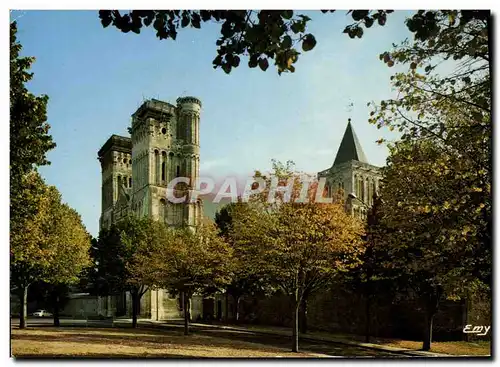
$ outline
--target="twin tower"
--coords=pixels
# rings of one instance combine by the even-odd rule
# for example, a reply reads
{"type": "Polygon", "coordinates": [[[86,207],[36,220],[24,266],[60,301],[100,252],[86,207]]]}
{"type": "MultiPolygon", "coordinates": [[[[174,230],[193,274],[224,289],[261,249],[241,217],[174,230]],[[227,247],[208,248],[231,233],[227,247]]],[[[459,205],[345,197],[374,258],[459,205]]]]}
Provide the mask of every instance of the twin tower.
{"type": "Polygon", "coordinates": [[[177,98],[177,105],[154,99],[145,101],[132,116],[132,123],[129,129],[131,138],[112,135],[98,152],[98,158],[101,164],[102,174],[102,210],[99,229],[107,228],[131,211],[140,216],[149,216],[165,222],[171,226],[196,225],[202,216],[202,202],[172,204],[166,197],[167,184],[176,177],[189,177],[192,184],[199,175],[199,134],[201,101],[194,97],[177,98]]]}

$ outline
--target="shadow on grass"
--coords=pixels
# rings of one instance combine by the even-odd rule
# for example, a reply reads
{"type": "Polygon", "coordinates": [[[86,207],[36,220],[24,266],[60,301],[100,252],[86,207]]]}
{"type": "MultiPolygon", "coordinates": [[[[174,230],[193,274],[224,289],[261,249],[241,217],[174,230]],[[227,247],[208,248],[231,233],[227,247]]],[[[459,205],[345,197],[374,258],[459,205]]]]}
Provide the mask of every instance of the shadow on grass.
{"type": "MultiPolygon", "coordinates": [[[[90,344],[98,344],[110,346],[116,344],[121,346],[138,347],[147,347],[153,349],[163,349],[168,345],[183,346],[187,348],[208,346],[243,350],[266,351],[271,351],[267,348],[282,348],[284,353],[290,351],[291,345],[291,337],[255,334],[251,332],[236,332],[231,330],[209,329],[192,329],[191,336],[184,336],[182,332],[178,327],[170,328],[166,327],[161,330],[154,330],[147,328],[87,328],[83,327],[75,328],[62,327],[64,328],[55,328],[27,329],[36,330],[38,334],[11,334],[12,340],[19,340],[25,342],[41,342],[45,343],[56,342],[72,342],[90,344]]],[[[300,347],[303,352],[312,352],[338,356],[361,356],[396,357],[397,355],[386,353],[334,343],[328,343],[305,341],[301,341],[300,347]]],[[[112,356],[108,358],[116,358],[112,356]]]]}
{"type": "Polygon", "coordinates": [[[109,354],[104,354],[84,356],[80,355],[76,356],[63,355],[57,354],[46,354],[42,355],[36,354],[31,355],[29,354],[25,354],[19,357],[13,356],[17,361],[30,360],[42,360],[53,359],[64,360],[87,359],[97,360],[116,359],[142,359],[146,358],[151,359],[163,359],[167,358],[178,359],[206,359],[209,357],[196,357],[183,355],[173,354],[166,353],[161,355],[150,355],[146,354],[140,355],[131,355],[117,354],[107,353],[109,354]]]}

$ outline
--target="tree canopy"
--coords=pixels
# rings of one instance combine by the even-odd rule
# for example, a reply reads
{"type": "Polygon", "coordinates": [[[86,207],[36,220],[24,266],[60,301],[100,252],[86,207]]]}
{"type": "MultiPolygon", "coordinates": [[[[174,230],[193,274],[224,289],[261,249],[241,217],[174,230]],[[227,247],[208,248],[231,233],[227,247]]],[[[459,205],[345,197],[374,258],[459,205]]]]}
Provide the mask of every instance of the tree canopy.
{"type": "Polygon", "coordinates": [[[61,202],[61,196],[55,187],[47,185],[36,171],[23,176],[21,197],[25,198],[25,205],[36,214],[28,216],[20,216],[18,221],[14,222],[11,228],[10,259],[11,283],[16,288],[20,295],[22,307],[21,312],[21,327],[25,326],[27,292],[28,288],[32,283],[42,281],[52,285],[72,284],[77,282],[80,274],[89,262],[90,237],[82,223],[79,215],[66,204],[61,202]]]}
{"type": "MultiPolygon", "coordinates": [[[[295,64],[302,53],[312,50],[318,44],[315,36],[308,32],[308,24],[312,19],[308,16],[292,10],[136,10],[125,12],[114,10],[102,10],[98,13],[103,27],[113,26],[125,33],[131,32],[139,34],[143,28],[153,27],[156,32],[156,37],[161,40],[166,39],[176,40],[180,30],[187,27],[201,29],[204,23],[213,22],[220,25],[221,36],[216,40],[217,54],[213,61],[214,68],[222,68],[227,74],[240,65],[242,56],[248,58],[248,67],[253,68],[258,67],[265,72],[273,60],[278,72],[295,72],[295,64]]],[[[407,28],[414,34],[415,40],[433,42],[439,47],[445,39],[435,39],[442,21],[447,18],[459,22],[459,27],[466,27],[474,21],[489,19],[489,11],[440,11],[432,10],[430,11],[418,11],[406,21],[407,28]]],[[[342,30],[351,38],[361,38],[365,30],[375,25],[384,26],[392,10],[350,10],[345,13],[353,20],[342,30]]],[[[335,10],[322,10],[322,14],[335,12],[335,10]]],[[[388,64],[394,63],[387,57],[388,64]]],[[[467,46],[474,47],[472,42],[467,46]]]]}
{"type": "Polygon", "coordinates": [[[101,230],[98,240],[92,249],[92,257],[95,269],[89,273],[94,292],[101,295],[117,294],[128,291],[132,298],[132,310],[133,326],[137,327],[137,316],[140,300],[147,290],[156,287],[158,283],[158,275],[157,270],[161,265],[161,254],[164,250],[169,239],[170,232],[164,224],[149,217],[140,218],[133,215],[129,215],[107,229],[101,230]]]}
{"type": "MultiPolygon", "coordinates": [[[[56,146],[48,132],[50,127],[47,121],[47,107],[48,97],[44,95],[37,97],[27,90],[26,83],[33,79],[33,74],[29,71],[35,59],[34,57],[20,57],[22,46],[17,40],[17,23],[13,21],[10,25],[10,159],[11,191],[21,182],[19,177],[31,171],[34,167],[49,164],[45,154],[56,146]]],[[[12,191],[11,195],[17,193],[12,191]]]]}
{"type": "Polygon", "coordinates": [[[384,181],[381,194],[384,215],[382,221],[387,230],[382,247],[390,255],[386,267],[393,270],[395,284],[399,284],[403,293],[412,294],[424,302],[428,330],[424,338],[424,349],[429,350],[431,341],[432,320],[441,299],[461,297],[491,284],[491,103],[490,50],[488,46],[490,29],[489,12],[446,11],[432,12],[419,11],[407,24],[414,29],[429,21],[434,25],[427,31],[417,31],[414,42],[405,41],[379,57],[390,66],[397,63],[409,65],[409,71],[396,74],[391,78],[399,96],[374,106],[370,122],[381,128],[397,129],[402,135],[399,141],[389,145],[390,153],[384,172],[384,181]]]}
{"type": "MultiPolygon", "coordinates": [[[[122,13],[117,10],[100,10],[99,15],[103,27],[113,26],[125,33],[132,32],[139,34],[143,28],[152,26],[155,30],[157,38],[176,40],[180,29],[188,27],[199,29],[207,22],[213,22],[220,24],[221,36],[216,40],[217,54],[213,61],[214,68],[222,68],[228,75],[233,68],[239,67],[242,57],[248,57],[248,67],[253,68],[258,67],[265,72],[273,60],[279,73],[295,71],[295,64],[302,52],[307,52],[313,49],[317,42],[315,36],[307,31],[307,27],[310,17],[291,10],[263,10],[259,11],[247,10],[136,10],[122,13]]],[[[361,38],[363,34],[363,28],[368,28],[375,24],[384,25],[391,10],[353,10],[346,13],[352,16],[353,23],[348,25],[344,30],[351,38],[361,38]]],[[[326,10],[322,13],[334,12],[334,10],[326,10]]]]}
{"type": "MultiPolygon", "coordinates": [[[[363,232],[362,224],[355,218],[347,215],[343,202],[337,201],[333,203],[303,202],[288,200],[283,192],[279,192],[274,201],[269,201],[267,193],[256,193],[253,200],[236,206],[232,213],[232,223],[230,231],[230,242],[235,248],[235,252],[251,275],[267,279],[271,286],[280,290],[289,297],[293,312],[293,351],[298,351],[298,311],[303,299],[307,299],[309,295],[355,265],[365,249],[361,240],[363,232]]],[[[271,177],[261,176],[259,172],[255,174],[267,180],[278,179],[283,184],[292,179],[290,196],[295,197],[302,191],[301,184],[295,181],[297,174],[293,172],[293,162],[289,162],[285,165],[277,161],[273,161],[274,173],[271,177]]]]}

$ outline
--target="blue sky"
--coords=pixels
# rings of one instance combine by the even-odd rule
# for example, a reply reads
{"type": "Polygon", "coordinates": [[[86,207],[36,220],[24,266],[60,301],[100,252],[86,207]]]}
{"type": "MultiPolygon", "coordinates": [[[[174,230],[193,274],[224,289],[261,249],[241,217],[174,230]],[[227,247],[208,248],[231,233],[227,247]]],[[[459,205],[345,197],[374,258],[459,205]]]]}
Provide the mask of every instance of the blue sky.
{"type": "Polygon", "coordinates": [[[172,102],[180,95],[192,95],[202,99],[203,107],[200,132],[201,142],[201,172],[214,176],[251,174],[254,169],[268,170],[272,158],[295,161],[298,169],[315,173],[331,166],[346,126],[348,117],[352,117],[354,127],[370,163],[381,166],[385,163],[387,149],[374,143],[379,137],[394,138],[387,132],[368,124],[369,110],[366,103],[392,97],[389,77],[396,71],[379,61],[378,54],[391,48],[391,44],[411,36],[404,25],[405,11],[391,14],[385,27],[374,26],[366,32],[362,39],[351,39],[341,32],[351,19],[343,12],[325,15],[317,11],[307,13],[312,19],[308,30],[316,36],[318,43],[314,49],[300,57],[294,74],[278,76],[272,64],[266,72],[248,68],[245,61],[228,76],[221,70],[214,70],[211,63],[216,54],[215,42],[218,37],[218,27],[214,24],[204,24],[202,30],[188,29],[181,30],[175,42],[168,40],[159,41],[150,29],[140,34],[124,34],[113,28],[103,29],[96,11],[23,11],[12,15],[18,18],[18,38],[23,46],[23,54],[37,59],[32,69],[36,76],[29,86],[31,93],[49,95],[48,118],[57,147],[48,154],[53,165],[40,169],[48,183],[57,186],[66,202],[80,213],[89,232],[97,236],[101,202],[100,193],[100,168],[96,152],[112,133],[126,135],[131,115],[145,98],[156,98],[172,102]],[[355,104],[352,113],[346,110],[350,100],[355,104]]]}

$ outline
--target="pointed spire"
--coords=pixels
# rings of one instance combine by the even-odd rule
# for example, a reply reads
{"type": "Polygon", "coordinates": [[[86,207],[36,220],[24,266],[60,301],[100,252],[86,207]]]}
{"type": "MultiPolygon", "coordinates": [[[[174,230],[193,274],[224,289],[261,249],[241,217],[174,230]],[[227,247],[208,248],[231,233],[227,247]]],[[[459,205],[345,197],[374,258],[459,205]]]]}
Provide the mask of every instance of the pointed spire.
{"type": "Polygon", "coordinates": [[[347,127],[340,145],[333,166],[352,160],[359,161],[364,163],[368,163],[368,162],[358,139],[351,124],[351,118],[349,118],[347,127]]]}

